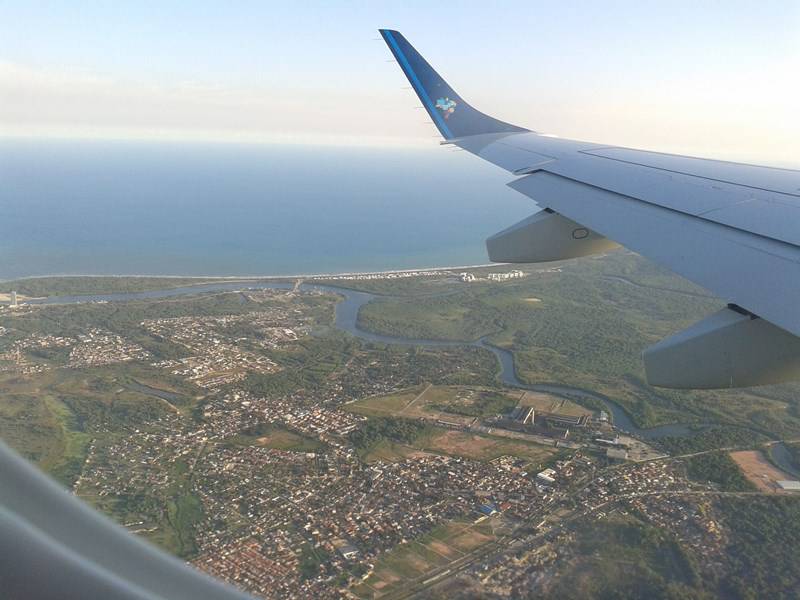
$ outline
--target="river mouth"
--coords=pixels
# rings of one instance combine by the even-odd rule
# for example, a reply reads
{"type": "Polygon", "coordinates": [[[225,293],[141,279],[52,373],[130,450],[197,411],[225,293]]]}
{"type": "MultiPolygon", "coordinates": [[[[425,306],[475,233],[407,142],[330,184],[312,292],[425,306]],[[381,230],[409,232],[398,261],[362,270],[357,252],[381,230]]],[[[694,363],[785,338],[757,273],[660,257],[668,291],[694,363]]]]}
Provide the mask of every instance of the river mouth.
{"type": "MultiPolygon", "coordinates": [[[[471,346],[488,350],[496,357],[500,370],[498,377],[501,383],[512,388],[548,393],[571,400],[589,400],[602,403],[611,415],[616,429],[649,441],[665,437],[692,437],[713,426],[712,424],[670,424],[649,428],[639,428],[622,406],[611,398],[593,391],[566,385],[549,383],[525,384],[517,376],[512,352],[489,343],[485,337],[472,341],[449,341],[419,338],[406,338],[375,333],[358,328],[358,314],[361,307],[376,299],[386,299],[391,297],[329,285],[313,283],[304,283],[299,286],[300,291],[317,291],[335,294],[343,298],[335,307],[335,328],[369,342],[398,345],[434,347],[456,347],[471,346]]],[[[293,289],[295,284],[287,282],[239,282],[212,283],[150,291],[104,294],[59,296],[30,300],[29,304],[62,304],[118,302],[161,299],[206,293],[272,289],[293,289]]]]}

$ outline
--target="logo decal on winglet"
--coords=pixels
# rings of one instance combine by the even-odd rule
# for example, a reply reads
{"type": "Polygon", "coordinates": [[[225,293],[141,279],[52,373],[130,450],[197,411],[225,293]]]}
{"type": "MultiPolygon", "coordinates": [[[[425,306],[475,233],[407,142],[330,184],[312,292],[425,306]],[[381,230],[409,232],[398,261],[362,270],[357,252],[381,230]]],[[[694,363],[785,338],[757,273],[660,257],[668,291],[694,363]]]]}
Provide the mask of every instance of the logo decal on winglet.
{"type": "Polygon", "coordinates": [[[439,98],[436,102],[435,106],[442,111],[445,119],[448,119],[449,117],[454,111],[457,104],[453,99],[452,101],[449,97],[447,98],[439,98]]]}

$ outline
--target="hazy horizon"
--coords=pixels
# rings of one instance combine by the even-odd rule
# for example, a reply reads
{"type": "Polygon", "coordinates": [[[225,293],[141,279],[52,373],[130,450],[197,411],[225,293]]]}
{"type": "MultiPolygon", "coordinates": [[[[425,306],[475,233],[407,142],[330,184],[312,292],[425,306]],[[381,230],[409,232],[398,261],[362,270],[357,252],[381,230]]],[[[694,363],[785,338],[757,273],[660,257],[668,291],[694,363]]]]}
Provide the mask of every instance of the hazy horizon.
{"type": "Polygon", "coordinates": [[[535,130],[583,140],[738,161],[797,166],[800,155],[800,121],[796,113],[800,64],[800,4],[787,2],[707,4],[681,2],[652,7],[633,2],[612,2],[600,6],[584,1],[557,6],[505,1],[489,7],[473,1],[450,6],[416,2],[400,5],[352,2],[299,7],[249,2],[226,5],[204,1],[187,6],[172,1],[153,6],[86,4],[80,7],[48,3],[5,3],[0,9],[0,137],[143,140],[419,147],[435,144],[438,135],[396,66],[376,31],[380,27],[399,28],[466,99],[485,112],[535,130]]]}

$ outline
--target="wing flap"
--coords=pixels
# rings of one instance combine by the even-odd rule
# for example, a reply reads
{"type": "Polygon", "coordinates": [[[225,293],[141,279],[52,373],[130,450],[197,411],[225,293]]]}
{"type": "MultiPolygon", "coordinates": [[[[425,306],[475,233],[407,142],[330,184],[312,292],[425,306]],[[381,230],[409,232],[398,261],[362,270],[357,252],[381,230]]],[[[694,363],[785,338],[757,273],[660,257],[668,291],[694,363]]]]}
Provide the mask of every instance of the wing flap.
{"type": "Polygon", "coordinates": [[[800,335],[800,314],[794,302],[787,302],[787,298],[800,298],[800,248],[779,242],[596,187],[547,172],[541,171],[512,182],[508,185],[523,194],[594,231],[654,260],[730,302],[742,306],[795,335],[800,335]]]}

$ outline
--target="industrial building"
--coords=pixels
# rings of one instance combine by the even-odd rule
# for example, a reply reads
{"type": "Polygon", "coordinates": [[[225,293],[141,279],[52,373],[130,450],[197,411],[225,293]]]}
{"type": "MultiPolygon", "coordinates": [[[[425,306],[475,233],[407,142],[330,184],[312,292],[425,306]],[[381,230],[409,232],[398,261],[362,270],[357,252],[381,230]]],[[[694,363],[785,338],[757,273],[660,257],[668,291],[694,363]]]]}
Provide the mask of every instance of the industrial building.
{"type": "Polygon", "coordinates": [[[537,481],[546,485],[551,485],[555,483],[556,470],[549,468],[538,473],[536,477],[537,481]]]}

